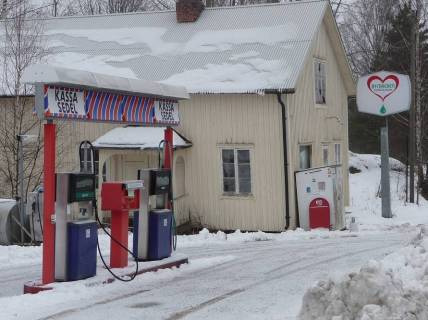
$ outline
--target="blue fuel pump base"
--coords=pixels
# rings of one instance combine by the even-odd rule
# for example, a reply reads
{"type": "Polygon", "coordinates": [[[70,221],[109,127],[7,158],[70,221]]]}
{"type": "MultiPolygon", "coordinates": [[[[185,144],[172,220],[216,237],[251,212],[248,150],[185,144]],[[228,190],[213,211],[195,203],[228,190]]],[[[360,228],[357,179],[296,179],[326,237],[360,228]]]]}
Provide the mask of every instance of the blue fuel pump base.
{"type": "MultiPolygon", "coordinates": [[[[110,274],[116,279],[123,282],[129,282],[135,279],[138,273],[139,267],[139,263],[137,257],[126,247],[111,235],[111,233],[107,231],[103,223],[100,221],[98,213],[97,201],[95,199],[93,202],[93,207],[95,211],[95,218],[99,225],[106,234],[117,244],[124,250],[128,252],[134,258],[136,265],[136,269],[134,273],[128,278],[124,278],[114,273],[108,265],[104,259],[103,254],[102,256],[101,250],[98,239],[98,233],[97,236],[97,247],[100,258],[103,264],[110,274]]],[[[85,143],[89,146],[92,153],[92,158],[91,156],[92,164],[92,168],[94,168],[94,148],[90,141],[82,141],[79,147],[79,152],[80,162],[82,162],[82,152],[80,152],[81,148],[85,143]]]]}

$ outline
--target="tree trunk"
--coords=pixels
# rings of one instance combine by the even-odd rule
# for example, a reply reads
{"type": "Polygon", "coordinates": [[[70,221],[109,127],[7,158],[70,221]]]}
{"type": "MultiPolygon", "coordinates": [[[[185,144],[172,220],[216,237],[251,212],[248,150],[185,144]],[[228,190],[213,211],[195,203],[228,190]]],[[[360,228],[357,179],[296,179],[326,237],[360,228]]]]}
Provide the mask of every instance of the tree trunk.
{"type": "Polygon", "coordinates": [[[411,38],[411,52],[410,73],[412,86],[411,91],[412,89],[412,101],[409,113],[409,172],[409,200],[411,204],[415,202],[414,188],[415,189],[414,171],[415,165],[415,121],[416,87],[416,63],[415,59],[416,45],[416,34],[418,27],[417,19],[415,19],[415,23],[412,25],[411,38]]]}

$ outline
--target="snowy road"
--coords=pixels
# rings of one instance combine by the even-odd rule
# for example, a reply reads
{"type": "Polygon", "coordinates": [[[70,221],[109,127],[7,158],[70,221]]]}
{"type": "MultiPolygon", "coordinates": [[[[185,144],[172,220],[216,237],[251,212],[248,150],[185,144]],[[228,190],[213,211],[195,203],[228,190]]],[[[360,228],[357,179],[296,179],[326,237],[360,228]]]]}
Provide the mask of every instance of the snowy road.
{"type": "Polygon", "coordinates": [[[40,278],[41,272],[41,265],[37,264],[30,265],[10,268],[4,267],[6,268],[0,268],[0,287],[2,288],[0,291],[0,297],[5,297],[22,293],[23,289],[23,284],[26,282],[31,281],[35,279],[40,278]]]}
{"type": "MultiPolygon", "coordinates": [[[[302,296],[306,288],[318,280],[356,270],[369,259],[378,258],[402,246],[409,238],[409,233],[388,232],[381,234],[364,234],[357,237],[349,237],[349,233],[343,233],[346,237],[338,237],[326,239],[257,241],[223,245],[219,244],[183,248],[179,251],[189,256],[191,264],[179,270],[165,271],[141,276],[131,284],[115,283],[94,288],[78,287],[74,284],[64,284],[54,292],[45,293],[34,296],[6,298],[10,300],[5,315],[13,315],[13,319],[105,319],[107,314],[109,319],[236,319],[242,317],[246,319],[295,319],[300,308],[302,296]],[[33,310],[25,308],[13,311],[15,305],[20,306],[39,304],[33,310]]],[[[7,301],[0,299],[0,305],[7,301]]]]}

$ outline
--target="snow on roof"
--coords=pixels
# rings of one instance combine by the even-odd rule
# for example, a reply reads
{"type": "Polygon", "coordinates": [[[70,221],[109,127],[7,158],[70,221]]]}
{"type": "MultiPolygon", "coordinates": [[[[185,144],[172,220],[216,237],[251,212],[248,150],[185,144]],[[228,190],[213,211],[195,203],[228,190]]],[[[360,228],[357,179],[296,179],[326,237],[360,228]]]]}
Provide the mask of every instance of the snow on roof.
{"type": "Polygon", "coordinates": [[[149,12],[126,14],[53,18],[46,20],[45,33],[51,54],[45,59],[48,63],[59,66],[134,78],[145,79],[175,85],[184,85],[190,93],[235,93],[262,92],[266,90],[279,90],[294,89],[310,45],[323,18],[328,2],[324,1],[306,1],[281,4],[215,8],[206,8],[195,23],[177,23],[175,11],[149,12]]]}
{"type": "MultiPolygon", "coordinates": [[[[126,127],[118,127],[111,130],[94,141],[93,146],[97,148],[107,148],[130,149],[156,149],[159,147],[159,143],[164,139],[164,133],[165,127],[140,127],[128,126],[126,127]]],[[[191,142],[186,139],[174,131],[173,134],[173,142],[174,148],[183,148],[192,146],[191,142]]]]}
{"type": "Polygon", "coordinates": [[[23,81],[29,83],[39,83],[63,85],[77,85],[81,87],[85,87],[116,91],[132,94],[143,94],[151,96],[172,98],[175,99],[187,99],[190,97],[183,86],[173,86],[145,80],[133,79],[126,78],[113,75],[108,75],[86,71],[57,67],[41,64],[36,64],[26,68],[22,77],[23,81]]]}

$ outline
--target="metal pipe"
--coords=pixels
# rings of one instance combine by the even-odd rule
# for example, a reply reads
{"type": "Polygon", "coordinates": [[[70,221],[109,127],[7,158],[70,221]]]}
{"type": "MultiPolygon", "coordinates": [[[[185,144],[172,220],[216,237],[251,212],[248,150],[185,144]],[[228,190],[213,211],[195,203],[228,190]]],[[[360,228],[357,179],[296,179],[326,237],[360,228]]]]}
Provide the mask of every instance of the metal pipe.
{"type": "Polygon", "coordinates": [[[283,150],[284,166],[284,173],[285,189],[284,193],[285,193],[285,207],[286,212],[285,217],[286,224],[285,225],[285,229],[288,229],[290,225],[289,199],[289,186],[288,165],[289,167],[287,152],[288,148],[287,139],[287,120],[286,107],[282,99],[281,93],[277,92],[277,100],[281,107],[282,127],[283,150]]]}
{"type": "Polygon", "coordinates": [[[381,127],[381,180],[382,214],[382,218],[392,218],[391,210],[390,189],[389,154],[388,128],[388,119],[389,118],[385,117],[385,127],[381,127]]]}
{"type": "Polygon", "coordinates": [[[24,232],[23,228],[24,224],[24,188],[23,183],[24,185],[23,168],[23,138],[21,135],[17,135],[18,145],[18,174],[19,192],[18,196],[19,206],[19,212],[21,235],[20,240],[22,245],[24,242],[24,232]]]}

